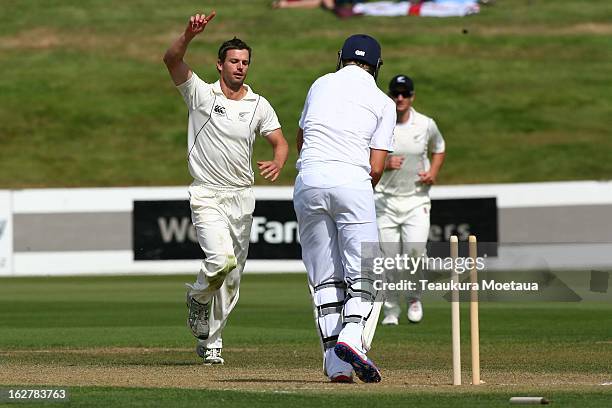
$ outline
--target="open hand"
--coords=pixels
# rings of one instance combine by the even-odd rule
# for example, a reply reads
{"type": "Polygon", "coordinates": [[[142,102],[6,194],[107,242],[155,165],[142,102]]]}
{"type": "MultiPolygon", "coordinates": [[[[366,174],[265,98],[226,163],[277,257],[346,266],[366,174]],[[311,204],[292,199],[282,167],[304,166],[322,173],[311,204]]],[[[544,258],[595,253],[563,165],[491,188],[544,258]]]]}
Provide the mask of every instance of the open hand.
{"type": "Polygon", "coordinates": [[[280,174],[281,167],[277,163],[273,161],[258,161],[257,164],[260,171],[260,175],[264,177],[265,179],[273,182],[276,181],[280,174]]]}
{"type": "Polygon", "coordinates": [[[212,10],[207,17],[205,14],[196,14],[190,17],[190,19],[186,29],[186,34],[191,36],[195,36],[203,31],[208,23],[216,16],[216,11],[212,10]]]}

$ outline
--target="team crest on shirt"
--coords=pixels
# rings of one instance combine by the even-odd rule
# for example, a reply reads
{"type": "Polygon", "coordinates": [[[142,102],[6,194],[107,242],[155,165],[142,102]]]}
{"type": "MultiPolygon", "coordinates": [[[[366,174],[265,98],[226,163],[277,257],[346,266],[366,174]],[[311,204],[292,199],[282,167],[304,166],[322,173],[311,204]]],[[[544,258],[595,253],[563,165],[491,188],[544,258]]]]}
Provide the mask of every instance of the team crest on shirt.
{"type": "Polygon", "coordinates": [[[213,112],[219,116],[225,116],[226,112],[226,108],[220,105],[215,105],[213,109],[213,112]]]}
{"type": "Polygon", "coordinates": [[[240,112],[239,115],[239,120],[245,122],[247,121],[250,114],[250,112],[240,112]]]}

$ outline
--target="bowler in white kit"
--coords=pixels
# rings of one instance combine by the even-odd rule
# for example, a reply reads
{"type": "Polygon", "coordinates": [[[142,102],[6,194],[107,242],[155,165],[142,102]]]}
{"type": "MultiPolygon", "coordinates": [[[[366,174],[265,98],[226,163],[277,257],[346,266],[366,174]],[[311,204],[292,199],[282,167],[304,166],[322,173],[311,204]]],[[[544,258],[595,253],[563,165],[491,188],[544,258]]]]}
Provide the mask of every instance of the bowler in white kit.
{"type": "Polygon", "coordinates": [[[373,194],[373,189],[382,174],[387,153],[393,150],[393,130],[396,121],[395,106],[392,100],[376,87],[376,78],[382,62],[380,44],[370,36],[359,34],[348,37],[339,53],[337,71],[323,76],[316,80],[309,90],[300,119],[297,140],[299,155],[294,196],[294,203],[299,225],[303,261],[306,267],[315,310],[315,318],[323,349],[324,373],[333,382],[353,382],[353,371],[363,382],[379,382],[382,376],[375,364],[366,356],[370,341],[363,336],[368,319],[373,320],[378,316],[372,316],[373,304],[377,294],[371,276],[361,269],[362,242],[378,246],[378,236],[373,194]]]}
{"type": "Polygon", "coordinates": [[[206,364],[223,364],[222,349],[222,332],[228,317],[238,301],[240,281],[247,255],[255,200],[252,190],[254,179],[252,164],[253,144],[257,135],[263,135],[273,148],[273,160],[257,162],[261,175],[274,182],[277,178],[288,156],[288,145],[283,136],[277,116],[268,101],[244,84],[251,61],[251,48],[238,38],[224,42],[219,49],[216,65],[220,79],[211,84],[199,78],[183,60],[187,48],[192,39],[202,32],[215,16],[214,10],[209,16],[197,14],[192,16],[184,32],[167,50],[164,60],[171,77],[189,110],[187,158],[189,171],[194,180],[189,189],[191,212],[199,243],[206,257],[195,282],[187,285],[188,326],[198,341],[196,351],[206,364]]]}

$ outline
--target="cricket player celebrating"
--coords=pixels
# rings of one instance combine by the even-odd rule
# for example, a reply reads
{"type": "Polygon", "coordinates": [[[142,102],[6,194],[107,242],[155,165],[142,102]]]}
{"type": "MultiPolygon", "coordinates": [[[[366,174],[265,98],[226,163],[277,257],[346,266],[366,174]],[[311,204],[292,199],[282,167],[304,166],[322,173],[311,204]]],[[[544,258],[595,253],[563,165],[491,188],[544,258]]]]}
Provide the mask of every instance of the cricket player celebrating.
{"type": "MultiPolygon", "coordinates": [[[[413,81],[405,75],[397,75],[389,83],[389,95],[396,104],[397,122],[394,132],[396,145],[394,153],[387,158],[384,174],[375,189],[376,211],[382,251],[385,257],[394,257],[398,254],[407,254],[412,257],[419,257],[425,255],[425,248],[429,233],[430,221],[430,205],[429,190],[434,183],[445,158],[445,142],[434,120],[414,110],[412,106],[415,98],[413,81]],[[431,164],[428,158],[431,153],[431,164]]],[[[421,322],[423,314],[420,289],[411,293],[401,293],[397,291],[386,291],[385,296],[383,325],[398,325],[402,299],[408,300],[408,320],[413,323],[421,322]]],[[[420,279],[424,279],[422,267],[416,271],[387,271],[385,275],[387,282],[399,282],[403,279],[408,279],[418,284],[420,279]],[[402,275],[414,272],[411,276],[402,275]]]]}
{"type": "Polygon", "coordinates": [[[364,336],[364,327],[371,315],[376,294],[371,276],[361,270],[361,245],[368,242],[378,247],[378,236],[372,186],[377,183],[382,174],[387,153],[393,149],[393,130],[396,120],[395,107],[391,99],[378,89],[375,81],[382,62],[380,45],[374,38],[362,34],[348,37],[339,54],[337,72],[325,75],[316,80],[309,90],[299,123],[297,142],[300,154],[297,164],[298,172],[294,194],[294,205],[298,219],[303,258],[316,311],[316,321],[323,349],[324,372],[332,382],[351,382],[353,370],[363,382],[378,382],[382,379],[379,370],[366,355],[370,342],[364,336]]]}
{"type": "Polygon", "coordinates": [[[214,10],[209,15],[199,14],[192,16],[184,32],[165,53],[164,60],[172,79],[187,105],[189,113],[188,130],[188,168],[194,180],[189,189],[191,212],[199,243],[206,257],[194,284],[187,284],[188,324],[193,334],[198,340],[196,351],[206,364],[222,364],[222,332],[229,314],[238,302],[240,280],[247,254],[255,200],[252,190],[254,179],[251,161],[254,140],[257,134],[263,135],[273,148],[273,160],[257,162],[261,175],[274,182],[277,178],[288,156],[288,146],[275,113],[268,101],[244,84],[251,63],[251,48],[237,38],[224,42],[219,49],[216,65],[220,79],[211,85],[198,77],[183,60],[189,43],[200,34],[215,16],[214,10]]]}

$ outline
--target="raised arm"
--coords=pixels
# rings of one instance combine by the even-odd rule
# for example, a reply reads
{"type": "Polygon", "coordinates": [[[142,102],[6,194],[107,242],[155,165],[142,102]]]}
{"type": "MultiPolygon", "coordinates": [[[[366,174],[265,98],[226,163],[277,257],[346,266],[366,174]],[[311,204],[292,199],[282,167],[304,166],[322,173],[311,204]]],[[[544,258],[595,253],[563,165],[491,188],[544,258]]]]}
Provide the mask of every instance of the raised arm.
{"type": "Polygon", "coordinates": [[[185,54],[188,46],[192,39],[204,30],[206,26],[216,15],[216,11],[212,11],[207,17],[205,14],[197,14],[190,17],[190,20],[184,32],[173,42],[164,55],[163,60],[175,85],[179,85],[185,82],[191,78],[192,72],[190,68],[183,60],[185,54]]]}

